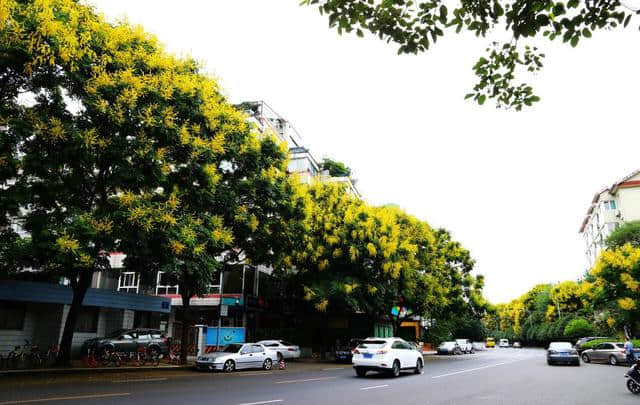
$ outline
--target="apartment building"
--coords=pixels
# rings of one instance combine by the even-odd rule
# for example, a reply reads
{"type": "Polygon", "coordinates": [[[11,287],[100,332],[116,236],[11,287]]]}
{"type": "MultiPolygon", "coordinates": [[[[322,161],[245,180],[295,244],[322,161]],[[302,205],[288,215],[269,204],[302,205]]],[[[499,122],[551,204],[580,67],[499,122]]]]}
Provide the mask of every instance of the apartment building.
{"type": "Polygon", "coordinates": [[[594,265],[600,252],[605,248],[605,241],[610,234],[624,222],[640,220],[640,170],[637,170],[608,187],[595,194],[580,228],[580,232],[584,238],[586,249],[586,256],[588,269],[594,265]]]}

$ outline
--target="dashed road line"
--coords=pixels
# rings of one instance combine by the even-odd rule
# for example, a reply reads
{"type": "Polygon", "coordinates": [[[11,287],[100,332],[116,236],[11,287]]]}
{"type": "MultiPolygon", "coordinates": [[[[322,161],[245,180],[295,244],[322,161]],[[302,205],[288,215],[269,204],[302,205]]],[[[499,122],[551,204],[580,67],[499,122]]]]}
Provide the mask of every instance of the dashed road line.
{"type": "Polygon", "coordinates": [[[386,384],[384,385],[379,385],[375,386],[365,387],[360,388],[360,390],[367,390],[381,388],[387,387],[390,385],[386,384]]]}
{"type": "Polygon", "coordinates": [[[83,399],[91,399],[106,398],[122,396],[129,396],[131,393],[107,393],[105,394],[101,394],[79,395],[75,396],[55,397],[44,398],[23,400],[16,400],[10,401],[0,402],[0,405],[12,405],[43,402],[58,401],[80,400],[83,399]]]}
{"type": "Polygon", "coordinates": [[[276,384],[286,384],[293,383],[306,382],[321,381],[333,379],[335,379],[338,377],[322,377],[318,378],[302,379],[294,380],[290,380],[278,381],[274,383],[276,384]]]}
{"type": "Polygon", "coordinates": [[[503,365],[514,363],[520,361],[527,360],[525,359],[518,359],[520,360],[516,360],[507,362],[498,363],[481,367],[474,368],[470,369],[462,370],[450,373],[442,374],[443,375],[432,376],[433,380],[434,379],[451,376],[470,372],[486,369],[496,367],[503,365]]]}
{"type": "Polygon", "coordinates": [[[277,399],[275,400],[271,400],[255,402],[245,403],[237,404],[240,405],[259,405],[264,404],[279,403],[285,401],[282,399],[277,399]]]}

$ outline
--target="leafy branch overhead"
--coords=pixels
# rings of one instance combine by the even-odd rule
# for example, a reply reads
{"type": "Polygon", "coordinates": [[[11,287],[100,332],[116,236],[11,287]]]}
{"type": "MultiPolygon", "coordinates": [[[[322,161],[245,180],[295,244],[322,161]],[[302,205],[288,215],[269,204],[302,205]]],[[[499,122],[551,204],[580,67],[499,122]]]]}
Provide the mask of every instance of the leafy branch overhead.
{"type": "Polygon", "coordinates": [[[397,44],[399,54],[418,54],[426,51],[448,32],[470,31],[478,37],[487,38],[498,29],[504,29],[510,34],[511,40],[505,43],[492,42],[485,54],[472,68],[478,80],[472,91],[465,98],[474,100],[481,105],[488,99],[493,99],[499,107],[521,109],[540,100],[534,93],[532,87],[516,78],[525,73],[537,73],[543,66],[542,61],[545,55],[536,48],[523,42],[537,36],[541,36],[550,40],[560,39],[574,47],[584,38],[591,38],[593,31],[612,29],[619,26],[628,27],[633,12],[616,0],[576,0],[562,1],[540,0],[460,0],[455,2],[440,0],[415,1],[397,0],[303,0],[300,5],[316,5],[322,14],[328,16],[330,27],[336,28],[339,34],[355,32],[361,38],[367,31],[383,40],[397,44]]]}

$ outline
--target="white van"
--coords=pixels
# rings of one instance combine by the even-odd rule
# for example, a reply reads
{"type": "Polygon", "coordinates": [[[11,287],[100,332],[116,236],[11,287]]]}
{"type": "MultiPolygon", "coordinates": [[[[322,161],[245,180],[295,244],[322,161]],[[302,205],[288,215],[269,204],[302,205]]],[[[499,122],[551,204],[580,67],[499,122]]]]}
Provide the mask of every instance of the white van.
{"type": "Polygon", "coordinates": [[[509,343],[508,339],[500,339],[499,343],[499,347],[509,347],[509,343]]]}

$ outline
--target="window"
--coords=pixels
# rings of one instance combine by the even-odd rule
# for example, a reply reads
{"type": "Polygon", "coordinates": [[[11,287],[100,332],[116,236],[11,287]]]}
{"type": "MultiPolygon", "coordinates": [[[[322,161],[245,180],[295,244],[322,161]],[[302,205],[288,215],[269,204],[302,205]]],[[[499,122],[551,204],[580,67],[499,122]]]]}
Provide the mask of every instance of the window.
{"type": "Polygon", "coordinates": [[[251,349],[252,351],[252,353],[262,353],[264,351],[262,347],[258,345],[253,345],[251,349]]]}
{"type": "Polygon", "coordinates": [[[25,305],[21,303],[5,302],[0,302],[0,330],[22,330],[24,325],[25,311],[25,305]]]}
{"type": "Polygon", "coordinates": [[[97,330],[98,317],[99,313],[99,309],[94,307],[84,307],[79,310],[75,331],[83,333],[95,333],[97,330]]]}
{"type": "Polygon", "coordinates": [[[403,342],[399,341],[397,341],[393,343],[391,348],[394,349],[405,349],[403,342]]]}
{"type": "Polygon", "coordinates": [[[606,200],[608,201],[604,201],[603,205],[606,210],[615,210],[617,209],[617,205],[615,201],[616,200],[606,200]]]}
{"type": "Polygon", "coordinates": [[[178,285],[169,285],[168,283],[167,277],[164,273],[159,271],[157,274],[156,289],[156,295],[161,295],[178,294],[178,285]]]}
{"type": "Polygon", "coordinates": [[[130,292],[134,293],[138,293],[139,289],[140,279],[139,274],[135,272],[122,272],[120,275],[118,285],[118,291],[130,292]]]}

